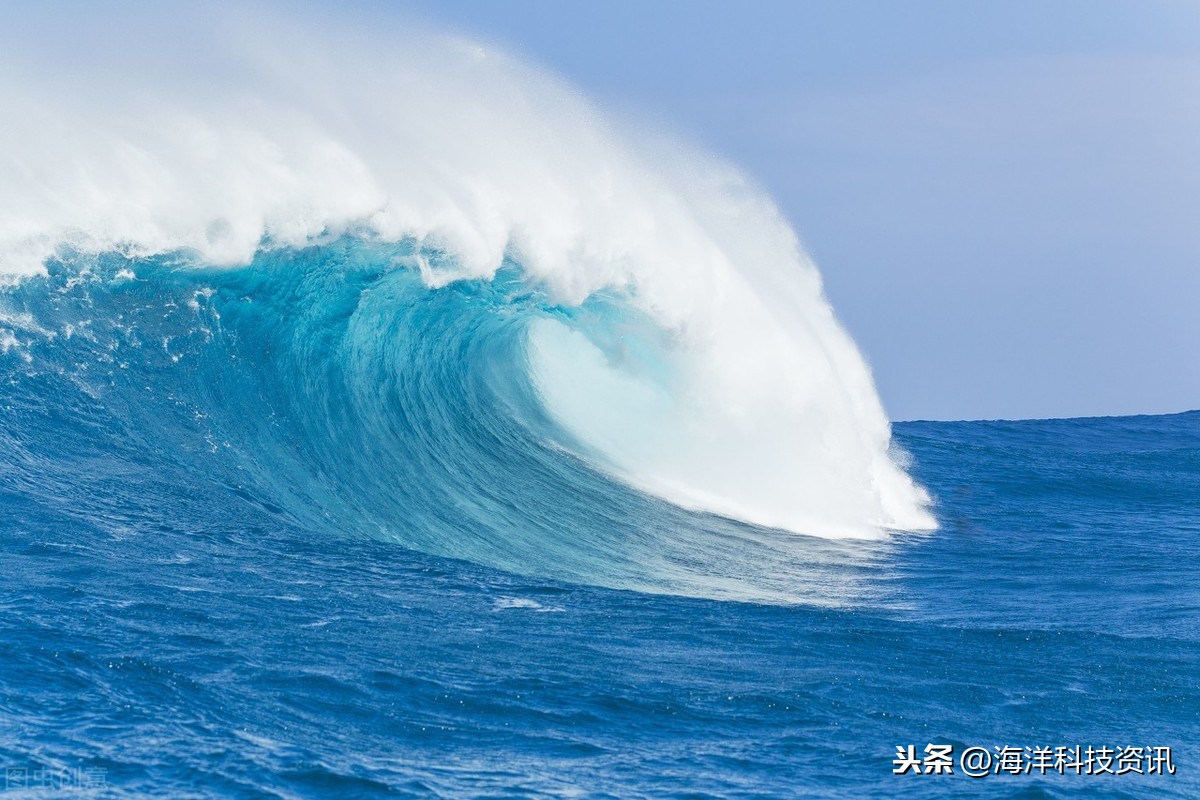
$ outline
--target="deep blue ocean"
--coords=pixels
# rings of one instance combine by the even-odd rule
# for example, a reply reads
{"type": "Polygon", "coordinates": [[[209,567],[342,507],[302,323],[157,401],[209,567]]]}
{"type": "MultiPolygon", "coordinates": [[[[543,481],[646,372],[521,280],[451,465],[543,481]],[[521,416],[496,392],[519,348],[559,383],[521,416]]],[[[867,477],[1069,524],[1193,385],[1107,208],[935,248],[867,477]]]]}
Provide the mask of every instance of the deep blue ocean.
{"type": "Polygon", "coordinates": [[[0,797],[639,797],[1200,797],[1200,414],[1013,422],[905,422],[893,428],[914,476],[933,496],[939,530],[864,541],[802,537],[679,509],[613,481],[559,445],[521,370],[521,339],[530,318],[604,316],[603,297],[575,310],[555,307],[513,269],[490,283],[460,282],[434,291],[368,247],[340,244],[261,254],[251,267],[213,271],[159,259],[63,255],[38,276],[0,290],[0,797]],[[965,749],[1072,747],[1170,749],[1175,774],[962,773],[965,749]],[[954,774],[894,774],[899,746],[952,745],[954,774]]]}

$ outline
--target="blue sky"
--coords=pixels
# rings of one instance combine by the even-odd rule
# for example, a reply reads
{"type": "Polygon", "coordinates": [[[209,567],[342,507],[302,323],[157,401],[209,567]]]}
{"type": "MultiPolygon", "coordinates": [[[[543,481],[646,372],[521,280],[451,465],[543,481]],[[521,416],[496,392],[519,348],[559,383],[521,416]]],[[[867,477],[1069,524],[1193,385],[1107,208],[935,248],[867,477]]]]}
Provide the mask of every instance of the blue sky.
{"type": "Polygon", "coordinates": [[[872,363],[885,405],[894,419],[1028,417],[1168,412],[1200,407],[1200,3],[1190,2],[786,2],[437,2],[378,3],[370,12],[413,16],[505,46],[569,79],[608,108],[675,130],[740,164],[774,195],[821,267],[833,305],[872,363]]]}

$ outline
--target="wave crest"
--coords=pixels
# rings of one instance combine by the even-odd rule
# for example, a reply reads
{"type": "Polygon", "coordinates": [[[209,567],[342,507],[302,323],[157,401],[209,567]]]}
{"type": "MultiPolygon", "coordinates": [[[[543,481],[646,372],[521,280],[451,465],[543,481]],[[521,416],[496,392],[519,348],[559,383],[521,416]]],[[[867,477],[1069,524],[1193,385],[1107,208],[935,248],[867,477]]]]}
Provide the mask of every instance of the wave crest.
{"type": "MultiPolygon", "coordinates": [[[[77,54],[70,76],[57,71],[50,55],[21,48],[18,27],[9,29],[0,99],[16,121],[0,134],[8,159],[0,163],[0,267],[12,275],[43,274],[47,260],[68,251],[146,259],[184,253],[193,267],[266,265],[310,276],[290,254],[313,247],[392,247],[386,260],[450,296],[484,280],[507,292],[512,278],[546,299],[504,338],[469,339],[469,349],[503,340],[511,344],[477,365],[476,381],[501,361],[523,368],[536,406],[565,448],[631,485],[685,507],[803,533],[827,536],[874,536],[886,529],[930,529],[926,495],[889,456],[890,430],[866,364],[824,300],[818,273],[774,205],[735,170],[681,145],[614,126],[568,86],[497,51],[450,37],[357,31],[276,18],[231,20],[226,10],[182,38],[177,29],[156,32],[196,58],[183,73],[166,58],[122,66],[98,52],[77,54]],[[237,33],[251,27],[272,32],[249,41],[237,33]]],[[[481,473],[437,458],[441,445],[430,439],[421,452],[442,481],[472,473],[478,479],[455,486],[469,504],[493,491],[481,473]]],[[[430,336],[448,336],[435,317],[413,318],[407,295],[380,312],[379,326],[410,325],[430,336]]],[[[305,305],[275,307],[281,318],[327,314],[318,294],[302,293],[305,305]]],[[[365,351],[313,348],[302,352],[335,360],[326,369],[344,369],[365,351]]],[[[378,425],[398,424],[384,406],[420,386],[377,398],[378,425]]],[[[455,424],[493,418],[479,409],[463,409],[455,424]]],[[[304,333],[318,341],[330,334],[317,325],[304,333]]],[[[464,437],[459,428],[442,427],[438,435],[464,437]]],[[[359,399],[383,387],[359,386],[359,399]]],[[[329,426],[343,410],[329,405],[329,426]]]]}

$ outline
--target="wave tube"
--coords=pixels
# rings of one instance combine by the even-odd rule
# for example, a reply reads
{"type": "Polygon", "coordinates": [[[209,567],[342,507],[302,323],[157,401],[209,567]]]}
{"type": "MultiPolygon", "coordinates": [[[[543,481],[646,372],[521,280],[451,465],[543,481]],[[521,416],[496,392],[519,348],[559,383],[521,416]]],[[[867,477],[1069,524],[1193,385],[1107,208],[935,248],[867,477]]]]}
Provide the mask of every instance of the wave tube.
{"type": "MultiPolygon", "coordinates": [[[[736,169],[690,148],[614,124],[568,85],[491,47],[437,33],[359,28],[301,14],[175,8],[152,19],[103,10],[115,39],[81,33],[97,19],[38,38],[36,13],[0,33],[0,97],[10,120],[0,133],[0,268],[10,287],[0,335],[6,357],[37,357],[30,343],[55,333],[44,304],[28,294],[96,276],[108,288],[158,281],[162,292],[180,291],[180,274],[225,301],[224,320],[255,308],[261,330],[290,332],[272,346],[300,354],[271,371],[279,383],[325,387],[295,424],[300,455],[242,453],[269,484],[272,457],[283,474],[299,456],[308,481],[336,480],[352,498],[384,492],[397,475],[438,488],[438,502],[486,508],[474,517],[495,553],[426,539],[439,524],[432,505],[362,502],[360,511],[413,546],[513,566],[515,553],[550,547],[549,533],[525,549],[512,545],[529,492],[545,490],[558,467],[508,460],[535,441],[540,453],[687,510],[820,537],[877,537],[885,531],[933,529],[927,496],[890,456],[890,429],[868,368],[823,295],[819,274],[776,207],[736,169]],[[329,448],[328,431],[353,424],[355,440],[406,448],[374,461],[398,471],[391,477],[329,448]],[[440,393],[460,390],[422,377],[449,374],[488,388],[474,406],[440,393]],[[501,436],[459,447],[480,424],[501,436]],[[455,408],[440,415],[412,414],[417,395],[426,409],[455,408]],[[447,299],[477,296],[468,316],[447,299]],[[370,306],[371,331],[348,328],[370,306]],[[120,46],[124,29],[152,48],[120,46]],[[494,472],[463,464],[473,458],[501,464],[494,472]]],[[[587,490],[559,482],[558,494],[585,508],[587,490]]],[[[214,419],[221,393],[194,385],[214,419]]],[[[562,518],[554,535],[569,541],[573,523],[562,518]]]]}

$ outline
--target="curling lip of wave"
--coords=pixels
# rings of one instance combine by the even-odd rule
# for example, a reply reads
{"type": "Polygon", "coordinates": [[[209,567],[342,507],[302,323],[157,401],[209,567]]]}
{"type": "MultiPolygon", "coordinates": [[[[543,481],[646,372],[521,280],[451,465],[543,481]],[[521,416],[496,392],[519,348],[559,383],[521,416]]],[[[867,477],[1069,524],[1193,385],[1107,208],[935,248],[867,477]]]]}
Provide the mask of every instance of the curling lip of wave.
{"type": "Polygon", "coordinates": [[[0,98],[13,120],[0,136],[7,158],[0,166],[0,269],[11,275],[34,274],[59,248],[144,256],[187,250],[199,264],[230,265],[248,262],[264,247],[301,247],[348,233],[385,241],[412,240],[423,255],[411,263],[430,288],[469,278],[490,279],[509,257],[556,302],[572,308],[599,294],[615,298],[617,310],[605,318],[551,320],[529,327],[529,374],[551,418],[583,445],[585,457],[635,485],[680,504],[792,531],[833,536],[872,536],[884,529],[932,529],[926,495],[889,456],[890,430],[867,366],[825,301],[817,271],[774,206],[735,170],[680,145],[618,130],[567,86],[496,51],[459,39],[429,35],[406,39],[276,19],[221,24],[219,15],[199,18],[186,43],[170,30],[161,34],[196,56],[186,75],[163,63],[110,64],[100,52],[78,52],[70,75],[56,71],[50,55],[22,51],[18,26],[9,28],[0,98]],[[228,31],[273,31],[250,42],[228,31]]]}

